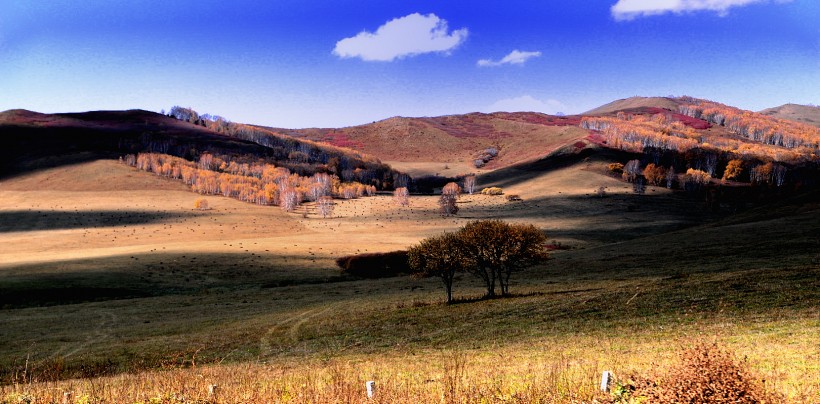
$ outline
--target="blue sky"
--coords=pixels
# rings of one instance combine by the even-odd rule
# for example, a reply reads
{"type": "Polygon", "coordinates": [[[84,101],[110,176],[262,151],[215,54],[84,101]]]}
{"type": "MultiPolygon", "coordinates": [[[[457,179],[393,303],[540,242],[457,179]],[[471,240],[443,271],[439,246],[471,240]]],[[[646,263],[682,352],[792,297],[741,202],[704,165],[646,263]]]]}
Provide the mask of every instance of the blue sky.
{"type": "Polygon", "coordinates": [[[423,1],[338,0],[334,1],[255,1],[51,0],[47,2],[24,0],[0,0],[0,110],[23,108],[43,112],[139,108],[157,111],[179,104],[236,121],[282,127],[333,127],[360,124],[395,116],[428,116],[493,110],[532,110],[549,113],[579,113],[616,99],[634,96],[693,95],[756,111],[789,102],[820,104],[820,6],[816,0],[759,0],[423,1]]]}

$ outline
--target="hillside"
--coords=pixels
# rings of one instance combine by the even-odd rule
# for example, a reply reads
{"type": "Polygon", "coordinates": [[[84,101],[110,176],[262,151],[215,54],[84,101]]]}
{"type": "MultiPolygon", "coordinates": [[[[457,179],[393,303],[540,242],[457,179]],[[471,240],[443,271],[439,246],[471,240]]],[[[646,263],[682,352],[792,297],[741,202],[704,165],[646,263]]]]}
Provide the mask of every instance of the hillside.
{"type": "Polygon", "coordinates": [[[607,174],[606,165],[626,156],[591,146],[578,154],[561,154],[479,177],[479,186],[501,185],[525,199],[508,203],[503,196],[463,195],[459,216],[441,217],[435,196],[412,196],[410,207],[399,207],[387,196],[338,202],[333,219],[322,219],[312,210],[305,216],[216,196],[205,196],[212,209],[200,212],[191,208],[197,196],[176,182],[108,160],[36,171],[0,183],[0,362],[0,396],[11,401],[16,388],[9,382],[25,371],[36,383],[18,384],[43,401],[59,400],[63,390],[117,402],[145,401],[147,397],[184,397],[207,401],[207,384],[218,384],[227,402],[312,401],[362,401],[364,380],[376,380],[385,400],[406,401],[410,397],[439,400],[453,366],[462,366],[458,396],[481,397],[489,390],[511,395],[535,394],[559,403],[592,396],[601,371],[644,372],[670,363],[670,349],[702,337],[720,342],[744,357],[794,403],[809,400],[820,386],[803,376],[817,370],[817,250],[817,193],[770,204],[729,218],[703,214],[701,201],[684,192],[651,186],[644,195],[633,194],[631,186],[607,174]],[[343,254],[403,249],[426,236],[452,231],[473,219],[496,218],[537,225],[557,247],[552,259],[527,272],[514,274],[513,298],[480,301],[481,285],[464,275],[454,289],[462,303],[443,305],[440,281],[397,278],[362,280],[339,274],[333,260],[343,254]],[[117,374],[121,376],[40,384],[35,381],[117,374]],[[604,198],[593,193],[601,185],[608,190],[604,198]],[[94,185],[104,176],[112,186],[94,185]],[[569,390],[573,396],[546,395],[569,390]]]}
{"type": "Polygon", "coordinates": [[[305,175],[328,170],[327,163],[336,158],[335,169],[342,170],[361,168],[375,171],[379,177],[390,169],[376,160],[355,151],[281,136],[264,131],[240,130],[232,132],[220,132],[195,124],[152,112],[139,110],[119,111],[98,111],[81,113],[44,114],[23,110],[10,110],[0,113],[0,137],[4,146],[0,151],[0,178],[35,170],[101,159],[118,159],[128,154],[149,153],[161,153],[196,161],[204,154],[220,156],[237,163],[271,163],[305,175]]]}
{"type": "Polygon", "coordinates": [[[816,106],[793,104],[785,104],[778,107],[769,108],[758,112],[763,115],[772,116],[777,118],[790,120],[818,127],[820,127],[820,107],[816,106]]]}
{"type": "Polygon", "coordinates": [[[588,132],[578,127],[579,117],[558,117],[535,113],[472,113],[472,114],[422,118],[395,117],[370,124],[336,129],[304,129],[300,130],[272,129],[277,132],[292,136],[354,148],[389,162],[401,170],[405,166],[401,163],[435,163],[436,170],[441,170],[446,163],[454,167],[452,176],[478,170],[473,163],[489,148],[498,150],[498,155],[481,167],[482,170],[495,169],[545,155],[559,147],[585,137],[588,132]]]}
{"type": "Polygon", "coordinates": [[[679,99],[668,97],[645,97],[635,96],[629,98],[617,100],[585,112],[579,115],[585,116],[606,115],[613,115],[618,112],[644,108],[658,108],[673,111],[677,111],[678,107],[681,103],[679,99]]]}

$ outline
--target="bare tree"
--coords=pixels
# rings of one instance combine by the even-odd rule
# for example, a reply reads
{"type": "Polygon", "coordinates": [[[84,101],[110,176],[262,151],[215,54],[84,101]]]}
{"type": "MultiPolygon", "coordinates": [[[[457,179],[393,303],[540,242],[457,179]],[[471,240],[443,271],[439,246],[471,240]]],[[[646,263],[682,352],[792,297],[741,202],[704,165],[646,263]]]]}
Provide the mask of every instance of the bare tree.
{"type": "Polygon", "coordinates": [[[442,214],[449,216],[449,215],[456,215],[459,209],[457,205],[457,195],[450,193],[444,193],[440,195],[439,204],[442,214]]]}
{"type": "Polygon", "coordinates": [[[298,204],[298,193],[295,188],[289,187],[285,187],[280,194],[280,205],[286,212],[291,212],[297,208],[298,204]]]}
{"type": "Polygon", "coordinates": [[[671,189],[673,185],[674,180],[678,177],[675,171],[673,166],[670,166],[666,172],[666,188],[671,189]]]}
{"type": "Polygon", "coordinates": [[[475,192],[476,180],[476,176],[474,175],[469,175],[464,177],[463,182],[463,187],[464,191],[471,195],[475,192]]]}
{"type": "Polygon", "coordinates": [[[631,182],[635,181],[636,177],[641,174],[640,165],[640,160],[634,159],[627,162],[623,169],[623,173],[622,175],[624,180],[631,182]]]}
{"type": "Polygon", "coordinates": [[[316,204],[317,209],[320,215],[321,214],[323,218],[331,217],[335,206],[332,198],[329,196],[322,196],[317,199],[316,204]]]}
{"type": "Polygon", "coordinates": [[[395,189],[394,194],[394,201],[400,206],[409,206],[409,193],[406,187],[403,187],[395,189]]]}

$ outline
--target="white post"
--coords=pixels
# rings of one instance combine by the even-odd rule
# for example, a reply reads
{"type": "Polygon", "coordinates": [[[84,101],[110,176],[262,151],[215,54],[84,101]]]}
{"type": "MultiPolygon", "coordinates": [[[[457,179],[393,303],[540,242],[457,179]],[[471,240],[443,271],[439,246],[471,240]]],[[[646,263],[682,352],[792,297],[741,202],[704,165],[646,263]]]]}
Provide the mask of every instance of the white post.
{"type": "Polygon", "coordinates": [[[375,381],[367,381],[366,384],[367,397],[369,398],[373,398],[375,394],[375,381]]]}
{"type": "Polygon", "coordinates": [[[210,397],[214,397],[217,395],[218,389],[218,385],[216,384],[211,384],[213,385],[208,385],[208,394],[210,397]]]}
{"type": "Polygon", "coordinates": [[[63,403],[66,404],[71,404],[73,401],[73,393],[71,392],[64,392],[63,397],[63,403]]]}
{"type": "Polygon", "coordinates": [[[600,387],[601,391],[605,392],[609,392],[609,386],[611,382],[612,377],[612,373],[609,371],[604,371],[602,375],[601,383],[600,387]]]}

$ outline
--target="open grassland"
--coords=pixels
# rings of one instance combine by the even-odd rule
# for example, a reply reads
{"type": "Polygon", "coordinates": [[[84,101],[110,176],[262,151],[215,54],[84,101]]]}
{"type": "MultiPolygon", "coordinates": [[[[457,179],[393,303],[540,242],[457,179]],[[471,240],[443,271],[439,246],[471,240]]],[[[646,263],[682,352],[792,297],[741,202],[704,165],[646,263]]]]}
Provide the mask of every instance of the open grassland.
{"type": "Polygon", "coordinates": [[[632,195],[630,187],[603,174],[603,163],[592,160],[540,174],[522,170],[487,179],[524,198],[522,203],[484,195],[463,196],[458,217],[440,217],[434,197],[411,197],[411,207],[396,207],[387,195],[339,202],[331,219],[251,205],[220,197],[207,197],[212,210],[193,211],[194,195],[178,184],[107,161],[36,173],[0,183],[0,367],[3,379],[0,400],[14,401],[28,394],[46,402],[72,390],[75,400],[115,402],[191,402],[198,399],[222,402],[365,402],[364,380],[376,380],[380,402],[589,401],[596,397],[595,386],[603,369],[622,377],[669,366],[677,349],[699,340],[717,341],[743,358],[768,387],[795,402],[817,402],[820,392],[820,217],[816,195],[703,223],[700,203],[664,189],[650,188],[646,195],[632,195]],[[546,231],[549,239],[571,249],[555,251],[551,261],[513,277],[512,298],[479,301],[483,287],[467,276],[457,281],[453,292],[460,302],[447,307],[439,281],[402,278],[356,280],[339,274],[332,260],[348,253],[400,250],[424,237],[453,230],[478,217],[532,223],[546,231]],[[34,381],[101,374],[112,376],[41,383],[34,381]],[[219,384],[217,397],[207,397],[206,385],[219,384]],[[592,196],[599,186],[607,186],[607,197],[592,196]]]}

